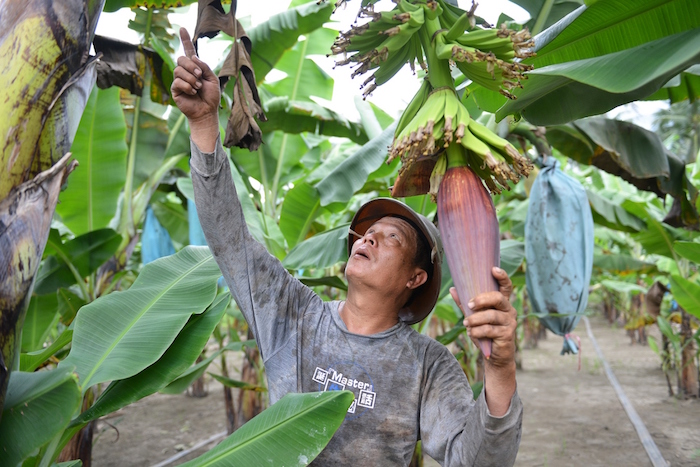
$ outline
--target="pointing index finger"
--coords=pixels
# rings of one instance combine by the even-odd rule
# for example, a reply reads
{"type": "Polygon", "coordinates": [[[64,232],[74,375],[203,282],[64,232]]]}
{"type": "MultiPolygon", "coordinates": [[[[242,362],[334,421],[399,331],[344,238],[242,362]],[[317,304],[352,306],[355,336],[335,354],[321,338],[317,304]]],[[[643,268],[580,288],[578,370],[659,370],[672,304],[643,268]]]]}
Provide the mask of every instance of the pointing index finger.
{"type": "Polygon", "coordinates": [[[180,27],[180,36],[186,57],[191,58],[197,55],[193,44],[189,34],[185,27],[180,27]]]}

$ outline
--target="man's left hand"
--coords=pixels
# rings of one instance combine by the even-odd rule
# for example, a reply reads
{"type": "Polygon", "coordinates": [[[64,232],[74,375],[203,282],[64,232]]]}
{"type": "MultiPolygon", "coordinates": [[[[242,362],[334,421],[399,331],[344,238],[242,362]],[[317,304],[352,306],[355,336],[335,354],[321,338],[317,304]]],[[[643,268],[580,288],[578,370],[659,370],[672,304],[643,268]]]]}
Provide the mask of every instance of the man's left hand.
{"type": "MultiPolygon", "coordinates": [[[[499,291],[481,293],[472,299],[467,305],[473,313],[464,319],[464,324],[467,329],[468,335],[473,339],[493,339],[492,352],[487,365],[493,367],[510,367],[514,364],[515,346],[515,336],[517,324],[517,312],[511,304],[510,299],[513,289],[512,283],[506,272],[502,269],[495,267],[491,271],[499,286],[499,291]]],[[[461,302],[454,287],[451,287],[450,292],[457,305],[463,310],[461,302]]]]}

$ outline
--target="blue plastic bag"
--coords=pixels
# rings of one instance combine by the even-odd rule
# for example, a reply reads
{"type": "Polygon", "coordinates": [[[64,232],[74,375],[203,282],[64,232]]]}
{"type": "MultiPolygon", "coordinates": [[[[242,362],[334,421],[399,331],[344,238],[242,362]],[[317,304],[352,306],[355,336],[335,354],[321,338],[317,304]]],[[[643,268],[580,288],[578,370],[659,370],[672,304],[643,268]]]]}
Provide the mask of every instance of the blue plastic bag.
{"type": "Polygon", "coordinates": [[[175,253],[175,249],[168,231],[161,225],[150,206],[148,206],[144,223],[141,241],[142,241],[141,253],[142,263],[147,264],[162,257],[171,255],[175,253]]]}
{"type": "Polygon", "coordinates": [[[558,167],[560,163],[553,157],[548,156],[532,187],[525,227],[526,285],[532,307],[546,328],[565,338],[562,353],[578,353],[578,348],[570,335],[579,321],[587,305],[589,286],[592,272],[594,243],[593,220],[587,195],[580,183],[562,172],[558,167]]]}
{"type": "Polygon", "coordinates": [[[189,244],[192,245],[207,245],[207,244],[198,216],[196,208],[194,201],[187,199],[187,208],[189,227],[189,244]]]}

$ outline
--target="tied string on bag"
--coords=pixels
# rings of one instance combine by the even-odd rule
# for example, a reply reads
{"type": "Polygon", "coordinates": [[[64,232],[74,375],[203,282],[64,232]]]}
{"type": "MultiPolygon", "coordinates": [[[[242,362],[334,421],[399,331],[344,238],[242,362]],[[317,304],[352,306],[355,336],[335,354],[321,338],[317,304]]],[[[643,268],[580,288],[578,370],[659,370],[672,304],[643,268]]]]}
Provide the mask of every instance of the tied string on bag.
{"type": "Polygon", "coordinates": [[[581,357],[582,349],[581,340],[579,336],[571,333],[567,333],[564,337],[567,341],[573,341],[575,339],[577,346],[578,352],[578,370],[576,371],[580,371],[581,367],[581,357]]]}

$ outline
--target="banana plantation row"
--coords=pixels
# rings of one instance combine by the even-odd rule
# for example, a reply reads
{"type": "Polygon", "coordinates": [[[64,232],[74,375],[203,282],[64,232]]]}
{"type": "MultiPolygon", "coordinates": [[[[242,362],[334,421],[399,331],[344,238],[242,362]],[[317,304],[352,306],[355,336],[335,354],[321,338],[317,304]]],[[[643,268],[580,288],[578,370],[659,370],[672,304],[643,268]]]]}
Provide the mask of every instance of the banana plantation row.
{"type": "MultiPolygon", "coordinates": [[[[191,464],[201,465],[234,458],[243,465],[259,465],[259,455],[273,455],[275,466],[297,461],[303,451],[309,463],[324,447],[343,420],[353,397],[345,392],[288,395],[267,410],[264,369],[252,333],[220,277],[197,220],[189,162],[189,127],[170,96],[179,42],[168,16],[186,4],[198,20],[193,39],[217,37],[231,46],[215,67],[222,87],[221,134],[232,164],[232,175],[250,233],[297,278],[327,300],[344,299],[348,225],[360,205],[379,196],[395,196],[438,224],[443,238],[450,236],[447,203],[462,196],[456,187],[468,178],[486,211],[474,212],[473,241],[491,241],[515,287],[512,304],[520,311],[518,346],[531,345],[544,326],[567,334],[584,312],[586,300],[571,312],[555,312],[540,305],[528,274],[536,274],[527,209],[540,195],[535,181],[539,172],[564,172],[592,220],[584,235],[588,271],[582,294],[594,294],[611,321],[619,320],[641,341],[647,325],[658,325],[664,341],[648,339],[667,375],[670,394],[697,398],[700,298],[698,98],[700,94],[700,3],[694,0],[614,0],[557,2],[512,0],[527,10],[532,19],[520,25],[504,13],[493,28],[473,9],[463,10],[452,0],[402,0],[386,7],[373,1],[338,2],[359,10],[356,24],[334,24],[333,2],[293,0],[287,10],[245,30],[232,7],[217,0],[184,1],[88,0],[0,0],[0,65],[0,102],[5,102],[0,183],[0,448],[0,465],[89,464],[95,421],[153,393],[181,394],[207,374],[224,385],[229,438],[191,464]],[[352,121],[319,103],[333,98],[334,82],[314,58],[333,53],[342,71],[362,76],[355,91],[368,99],[356,100],[360,121],[352,121]],[[397,119],[371,103],[372,95],[395,92],[386,83],[407,64],[415,70],[418,91],[397,119]],[[656,132],[603,115],[620,105],[640,100],[663,101],[672,105],[656,115],[656,132]],[[132,10],[129,26],[142,40],[134,45],[94,34],[102,11],[132,10]],[[272,453],[257,448],[273,439],[281,443],[300,430],[317,434],[272,453]],[[235,355],[244,355],[238,380],[228,373],[235,355]],[[222,373],[211,372],[210,364],[218,359],[222,373]]],[[[481,351],[465,335],[461,312],[447,292],[454,283],[463,298],[494,287],[444,264],[437,306],[415,329],[450,347],[478,395],[482,377],[481,351]]]]}

